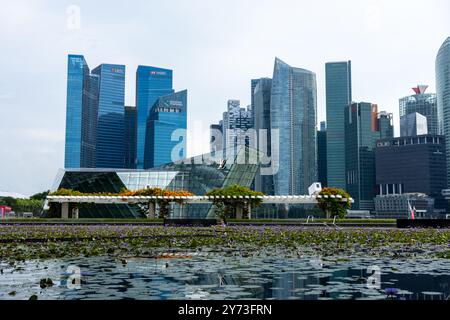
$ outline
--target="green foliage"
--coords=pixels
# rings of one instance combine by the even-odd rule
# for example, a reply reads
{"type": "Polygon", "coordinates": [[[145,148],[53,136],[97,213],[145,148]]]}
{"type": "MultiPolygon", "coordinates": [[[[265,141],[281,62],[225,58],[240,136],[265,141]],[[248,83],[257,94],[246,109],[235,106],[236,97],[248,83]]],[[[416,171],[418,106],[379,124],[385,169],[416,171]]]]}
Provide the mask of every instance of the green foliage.
{"type": "MultiPolygon", "coordinates": [[[[237,208],[242,208],[246,217],[247,206],[244,205],[249,202],[252,208],[260,206],[262,202],[262,199],[254,198],[256,199],[214,199],[213,202],[217,216],[225,222],[227,219],[231,218],[235,215],[237,208]]],[[[243,186],[237,185],[232,185],[225,188],[212,190],[205,194],[208,196],[219,197],[234,196],[263,196],[264,194],[260,192],[255,191],[243,186]]]]}
{"type": "Polygon", "coordinates": [[[0,205],[5,205],[11,207],[13,212],[20,213],[27,212],[31,212],[36,215],[37,214],[39,214],[41,210],[43,205],[43,201],[34,199],[17,199],[9,197],[4,197],[6,198],[0,198],[0,205]]]}
{"type": "Polygon", "coordinates": [[[47,191],[46,191],[32,195],[30,198],[32,200],[45,200],[47,196],[50,192],[49,190],[47,191]]]}
{"type": "Polygon", "coordinates": [[[341,219],[345,218],[346,214],[347,214],[347,210],[351,208],[351,204],[350,200],[351,196],[344,190],[336,188],[323,188],[319,195],[323,196],[318,201],[318,206],[326,215],[327,220],[331,218],[337,217],[341,219]],[[335,196],[339,195],[346,199],[348,200],[345,202],[338,198],[330,198],[331,194],[335,196]],[[323,198],[324,196],[328,196],[328,198],[323,198]]]}

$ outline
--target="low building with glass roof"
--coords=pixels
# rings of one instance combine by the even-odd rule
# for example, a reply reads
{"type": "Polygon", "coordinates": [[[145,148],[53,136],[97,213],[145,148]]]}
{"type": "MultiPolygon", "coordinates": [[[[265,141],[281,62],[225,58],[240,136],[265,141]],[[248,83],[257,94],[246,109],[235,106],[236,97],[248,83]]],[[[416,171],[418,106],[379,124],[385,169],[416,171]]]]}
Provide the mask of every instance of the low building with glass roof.
{"type": "MultiPolygon", "coordinates": [[[[241,147],[235,153],[232,149],[226,151],[226,158],[220,158],[209,153],[167,164],[154,168],[146,170],[108,169],[60,169],[58,173],[51,191],[55,191],[62,188],[88,193],[119,193],[122,189],[137,190],[148,188],[158,188],[170,190],[185,190],[197,195],[202,195],[215,188],[221,188],[236,184],[247,187],[251,186],[259,167],[257,151],[249,148],[241,147]]],[[[78,204],[79,218],[145,218],[145,212],[139,205],[129,204],[78,204]]],[[[189,204],[181,207],[174,202],[171,206],[171,217],[178,218],[199,218],[214,217],[213,209],[211,204],[189,204]]]]}

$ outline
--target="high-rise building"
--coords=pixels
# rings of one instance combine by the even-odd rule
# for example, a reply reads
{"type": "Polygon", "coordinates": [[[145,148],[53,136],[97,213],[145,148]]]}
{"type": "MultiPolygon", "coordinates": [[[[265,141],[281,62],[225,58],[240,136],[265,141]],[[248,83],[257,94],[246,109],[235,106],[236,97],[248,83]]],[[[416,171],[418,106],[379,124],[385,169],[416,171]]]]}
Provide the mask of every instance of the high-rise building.
{"type": "Polygon", "coordinates": [[[320,122],[320,129],[317,133],[317,151],[318,173],[318,180],[322,185],[322,187],[326,187],[328,185],[327,182],[327,139],[326,122],[320,122]]]}
{"type": "Polygon", "coordinates": [[[219,152],[223,153],[223,144],[222,146],[223,141],[222,137],[223,133],[222,134],[223,126],[223,122],[221,119],[218,124],[214,124],[210,125],[210,152],[212,156],[223,156],[223,154],[221,155],[217,153],[219,152]]]}
{"type": "Polygon", "coordinates": [[[385,116],[387,113],[381,112],[379,115],[377,105],[370,103],[360,102],[362,103],[354,103],[345,109],[345,135],[346,179],[346,189],[355,201],[353,208],[359,210],[373,210],[374,204],[373,199],[375,196],[375,161],[374,150],[376,145],[376,141],[387,134],[390,135],[391,130],[387,128],[387,120],[385,116]],[[382,120],[380,126],[380,119],[382,120]]]}
{"type": "Polygon", "coordinates": [[[408,129],[403,129],[402,124],[402,119],[410,114],[414,113],[418,113],[425,117],[427,121],[427,132],[430,134],[438,134],[437,102],[436,94],[432,93],[425,93],[428,86],[424,85],[419,85],[413,89],[416,94],[409,96],[405,97],[399,100],[400,110],[400,131],[405,133],[406,136],[409,136],[408,129]]]}
{"type": "Polygon", "coordinates": [[[252,96],[253,107],[252,107],[254,123],[254,127],[257,137],[257,149],[262,153],[265,158],[261,160],[260,168],[255,178],[255,189],[269,195],[274,195],[273,184],[273,171],[270,175],[271,161],[271,128],[270,107],[271,97],[272,79],[268,78],[262,78],[257,80],[252,80],[252,84],[255,84],[252,96]],[[265,168],[262,171],[261,168],[265,168]]]}
{"type": "Polygon", "coordinates": [[[274,148],[278,149],[279,158],[275,164],[278,170],[274,176],[274,193],[278,195],[290,195],[306,194],[310,185],[317,180],[317,148],[316,141],[317,101],[316,76],[313,72],[303,69],[292,67],[276,57],[274,68],[272,83],[270,112],[271,130],[278,130],[280,144],[271,143],[272,155],[276,152],[274,148]]]}
{"type": "Polygon", "coordinates": [[[91,72],[99,77],[99,83],[97,129],[96,152],[96,168],[125,168],[125,126],[124,122],[125,108],[124,102],[125,94],[125,66],[113,64],[101,64],[91,72]]]}
{"type": "Polygon", "coordinates": [[[82,55],[68,55],[68,62],[67,94],[66,111],[66,132],[65,155],[65,168],[92,168],[96,166],[96,138],[97,118],[98,96],[98,88],[99,84],[97,75],[91,75],[87,63],[82,55]]]}
{"type": "Polygon", "coordinates": [[[137,116],[136,107],[132,106],[125,106],[125,164],[125,168],[130,169],[136,169],[136,154],[137,120],[137,116]]]}
{"type": "Polygon", "coordinates": [[[438,120],[439,134],[443,134],[446,140],[447,164],[447,181],[450,181],[450,37],[448,37],[439,49],[436,60],[436,88],[438,115],[438,120]]]}
{"type": "Polygon", "coordinates": [[[327,137],[327,168],[328,186],[344,189],[346,188],[345,165],[345,129],[344,112],[352,102],[352,90],[351,67],[351,61],[346,61],[342,62],[331,62],[326,64],[326,107],[327,137]]]}
{"type": "Polygon", "coordinates": [[[415,136],[382,139],[377,141],[377,145],[375,149],[377,193],[381,196],[394,195],[399,195],[407,193],[422,193],[431,197],[436,200],[436,208],[445,208],[445,201],[442,195],[442,190],[447,187],[445,144],[445,140],[444,136],[436,135],[421,135],[415,136]]]}
{"type": "Polygon", "coordinates": [[[394,136],[393,119],[393,115],[392,113],[388,113],[384,111],[382,111],[378,113],[377,118],[377,131],[379,131],[379,133],[380,139],[387,138],[393,138],[394,136]]]}
{"type": "Polygon", "coordinates": [[[233,149],[235,154],[240,146],[245,145],[254,147],[253,143],[256,143],[256,137],[250,136],[248,130],[253,128],[253,118],[250,106],[246,108],[240,108],[240,100],[229,100],[227,103],[227,110],[224,114],[223,119],[223,139],[224,153],[229,152],[233,149]]]}
{"type": "Polygon", "coordinates": [[[137,169],[144,169],[144,164],[145,150],[147,147],[145,144],[147,123],[151,108],[153,107],[158,98],[174,93],[173,86],[173,74],[172,70],[165,69],[147,66],[139,66],[136,73],[136,97],[137,119],[137,169]]]}
{"type": "Polygon", "coordinates": [[[427,118],[418,112],[414,112],[401,117],[400,121],[401,137],[408,137],[428,134],[428,129],[427,118]]]}
{"type": "Polygon", "coordinates": [[[147,123],[145,147],[144,168],[151,168],[168,163],[177,161],[186,157],[186,140],[187,118],[187,90],[182,91],[159,97],[154,104],[150,112],[147,123]]]}

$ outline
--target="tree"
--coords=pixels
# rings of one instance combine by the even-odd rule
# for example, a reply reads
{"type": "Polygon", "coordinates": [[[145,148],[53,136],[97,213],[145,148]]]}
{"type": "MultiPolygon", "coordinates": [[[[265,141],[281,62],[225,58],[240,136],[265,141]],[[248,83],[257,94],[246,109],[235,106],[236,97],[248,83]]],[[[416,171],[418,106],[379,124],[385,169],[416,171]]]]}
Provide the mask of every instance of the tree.
{"type": "Polygon", "coordinates": [[[323,188],[319,195],[323,197],[318,198],[318,206],[326,215],[327,220],[328,219],[336,217],[340,218],[345,218],[346,214],[347,214],[347,210],[351,208],[351,202],[350,200],[351,196],[344,190],[336,188],[323,188]],[[331,196],[340,196],[343,198],[336,197],[332,198],[331,196]],[[347,201],[343,201],[344,198],[347,201]]]}
{"type": "MultiPolygon", "coordinates": [[[[234,216],[238,208],[243,210],[244,212],[248,214],[246,203],[250,204],[252,208],[260,206],[263,200],[259,198],[248,199],[218,198],[213,200],[213,204],[215,208],[216,215],[226,223],[226,220],[234,216]]],[[[208,192],[206,196],[218,197],[239,196],[245,196],[254,197],[263,196],[264,194],[260,192],[255,191],[243,186],[237,185],[233,185],[220,189],[215,189],[208,192]]],[[[248,216],[245,213],[244,216],[248,216]]]]}
{"type": "Polygon", "coordinates": [[[32,200],[45,200],[47,196],[50,192],[50,190],[49,190],[47,191],[46,191],[32,195],[30,198],[32,200]]]}

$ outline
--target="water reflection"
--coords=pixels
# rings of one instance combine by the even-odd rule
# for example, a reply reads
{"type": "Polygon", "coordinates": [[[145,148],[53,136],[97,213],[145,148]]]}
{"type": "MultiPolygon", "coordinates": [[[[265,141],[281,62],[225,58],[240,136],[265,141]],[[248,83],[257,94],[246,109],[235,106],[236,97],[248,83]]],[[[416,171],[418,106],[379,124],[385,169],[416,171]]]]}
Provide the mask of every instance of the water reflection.
{"type": "Polygon", "coordinates": [[[30,261],[14,265],[1,263],[0,286],[0,299],[27,299],[35,293],[39,299],[247,299],[299,299],[306,300],[329,299],[398,299],[411,300],[434,299],[450,299],[450,261],[443,259],[426,259],[396,260],[375,258],[317,257],[293,257],[263,254],[244,257],[238,254],[222,256],[218,253],[210,252],[204,255],[188,255],[183,258],[162,259],[129,257],[125,259],[110,256],[40,261],[30,261]],[[73,274],[67,272],[69,266],[78,266],[81,271],[81,282],[78,290],[68,288],[73,281],[73,274]],[[42,289],[39,284],[42,278],[51,278],[54,285],[42,289]]]}

